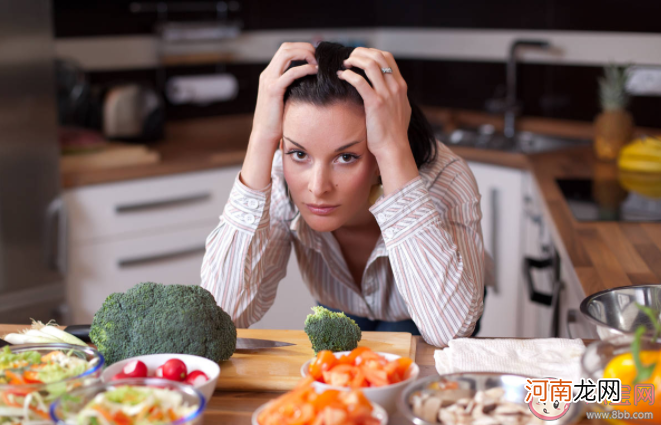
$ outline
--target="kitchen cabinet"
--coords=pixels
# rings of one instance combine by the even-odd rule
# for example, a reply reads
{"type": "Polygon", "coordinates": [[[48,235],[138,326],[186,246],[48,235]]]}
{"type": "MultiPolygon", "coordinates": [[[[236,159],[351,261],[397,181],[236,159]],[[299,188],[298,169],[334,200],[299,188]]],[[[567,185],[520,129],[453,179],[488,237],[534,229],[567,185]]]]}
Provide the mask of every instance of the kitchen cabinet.
{"type": "Polygon", "coordinates": [[[200,272],[206,237],[216,225],[240,167],[236,166],[207,171],[81,187],[64,193],[69,219],[67,297],[69,323],[89,323],[107,296],[114,292],[123,292],[140,282],[149,281],[167,284],[200,284],[200,272]]]}
{"type": "MultiPolygon", "coordinates": [[[[140,282],[151,281],[166,284],[200,285],[200,270],[204,254],[206,237],[217,225],[240,166],[233,166],[213,170],[83,187],[66,191],[65,200],[69,215],[67,297],[69,323],[89,323],[107,296],[114,292],[124,292],[140,282]]],[[[315,303],[302,281],[293,253],[289,263],[287,276],[280,284],[274,305],[261,322],[252,327],[279,329],[302,329],[305,317],[315,303]]]]}
{"type": "Polygon", "coordinates": [[[525,172],[521,170],[474,162],[468,162],[476,179],[481,196],[482,230],[485,249],[494,259],[496,281],[494,287],[487,288],[488,293],[482,318],[479,336],[488,337],[517,337],[517,306],[522,295],[520,278],[521,250],[521,220],[523,207],[522,200],[522,186],[525,172]]]}

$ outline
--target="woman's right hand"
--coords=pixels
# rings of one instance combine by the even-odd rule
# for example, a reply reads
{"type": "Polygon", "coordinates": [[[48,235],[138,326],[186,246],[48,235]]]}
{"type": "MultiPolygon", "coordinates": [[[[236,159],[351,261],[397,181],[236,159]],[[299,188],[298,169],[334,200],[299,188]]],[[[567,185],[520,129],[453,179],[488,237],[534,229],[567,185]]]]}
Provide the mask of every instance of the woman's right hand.
{"type": "Polygon", "coordinates": [[[284,106],[283,100],[286,89],[295,80],[304,76],[317,73],[317,63],[315,57],[315,49],[313,44],[302,42],[283,43],[275,54],[270,63],[260,75],[257,102],[254,114],[253,125],[247,152],[241,172],[241,180],[249,187],[255,189],[265,188],[270,182],[270,174],[273,157],[282,136],[282,126],[284,106]],[[307,64],[287,69],[293,60],[306,60],[307,64]]]}

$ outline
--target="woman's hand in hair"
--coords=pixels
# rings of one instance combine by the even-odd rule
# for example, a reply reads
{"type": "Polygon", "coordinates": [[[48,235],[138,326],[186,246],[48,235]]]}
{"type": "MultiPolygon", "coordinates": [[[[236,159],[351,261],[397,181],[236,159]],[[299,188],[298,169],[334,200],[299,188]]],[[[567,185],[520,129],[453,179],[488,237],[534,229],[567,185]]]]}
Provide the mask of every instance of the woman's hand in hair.
{"type": "Polygon", "coordinates": [[[356,88],[364,102],[366,117],[367,140],[368,148],[375,156],[380,169],[385,194],[387,195],[397,190],[419,175],[408,139],[408,129],[411,117],[411,108],[407,95],[407,86],[391,53],[375,49],[358,47],[354,50],[344,64],[346,68],[355,67],[364,70],[372,86],[360,75],[350,69],[338,71],[339,78],[348,82],[356,88]],[[392,74],[384,74],[381,68],[392,68],[392,74]]]}
{"type": "Polygon", "coordinates": [[[295,80],[304,76],[317,73],[317,62],[315,58],[315,49],[313,44],[302,42],[283,43],[273,57],[269,64],[260,75],[257,101],[254,114],[253,125],[248,148],[241,173],[241,180],[249,187],[255,189],[262,189],[270,184],[270,174],[273,157],[282,136],[282,122],[284,106],[284,94],[288,86],[295,80]],[[287,69],[292,61],[305,60],[308,64],[287,69]]]}

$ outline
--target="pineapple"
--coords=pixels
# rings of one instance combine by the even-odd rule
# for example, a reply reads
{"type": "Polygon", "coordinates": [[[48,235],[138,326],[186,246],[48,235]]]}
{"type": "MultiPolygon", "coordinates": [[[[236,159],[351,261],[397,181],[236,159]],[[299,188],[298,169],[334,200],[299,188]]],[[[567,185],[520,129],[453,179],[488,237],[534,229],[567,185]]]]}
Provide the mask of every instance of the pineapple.
{"type": "Polygon", "coordinates": [[[629,101],[629,96],[626,91],[627,75],[627,71],[625,67],[619,67],[615,65],[604,66],[604,77],[599,79],[600,98],[602,109],[605,111],[622,109],[623,110],[627,108],[629,101]]]}
{"type": "Polygon", "coordinates": [[[614,161],[622,147],[631,140],[633,133],[633,119],[626,109],[629,103],[629,96],[626,90],[627,76],[627,68],[614,65],[604,66],[604,77],[599,79],[600,99],[603,112],[595,119],[595,136],[594,147],[597,158],[606,161],[614,161]]]}

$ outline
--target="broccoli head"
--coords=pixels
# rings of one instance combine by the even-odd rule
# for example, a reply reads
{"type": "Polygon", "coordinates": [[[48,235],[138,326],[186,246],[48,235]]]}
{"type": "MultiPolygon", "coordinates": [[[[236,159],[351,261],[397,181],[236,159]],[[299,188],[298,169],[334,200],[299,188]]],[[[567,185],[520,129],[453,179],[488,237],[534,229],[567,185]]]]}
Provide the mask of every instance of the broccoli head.
{"type": "Polygon", "coordinates": [[[323,350],[329,350],[334,352],[341,351],[350,351],[357,347],[357,343],[361,340],[361,330],[354,320],[348,317],[344,313],[332,312],[321,306],[311,307],[314,313],[307,316],[305,323],[304,329],[312,344],[313,350],[317,353],[323,350]]]}
{"type": "Polygon", "coordinates": [[[90,331],[90,339],[105,357],[107,365],[134,356],[161,353],[174,353],[198,355],[217,362],[230,358],[235,351],[237,338],[236,328],[229,315],[217,305],[211,293],[199,286],[175,285],[165,285],[149,282],[137,284],[125,293],[114,293],[107,297],[102,306],[95,314],[90,331]]]}

